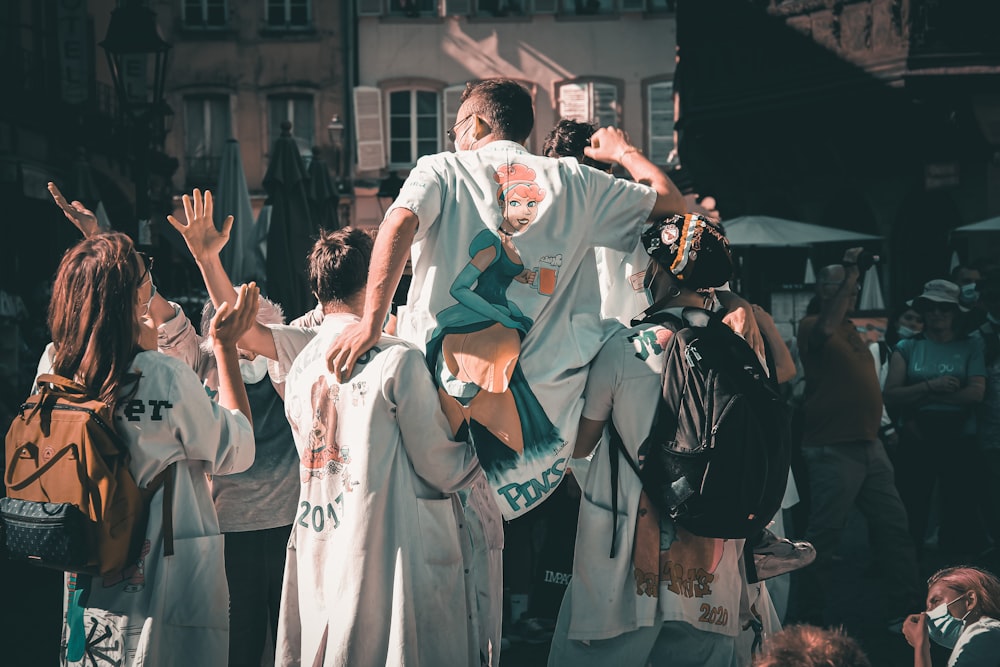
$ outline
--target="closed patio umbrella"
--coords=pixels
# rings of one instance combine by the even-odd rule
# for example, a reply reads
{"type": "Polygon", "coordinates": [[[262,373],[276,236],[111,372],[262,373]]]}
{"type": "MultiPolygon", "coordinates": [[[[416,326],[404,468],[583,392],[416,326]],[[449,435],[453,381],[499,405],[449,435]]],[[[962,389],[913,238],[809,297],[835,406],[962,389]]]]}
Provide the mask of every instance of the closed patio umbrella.
{"type": "Polygon", "coordinates": [[[337,209],[339,204],[339,197],[333,183],[327,164],[322,158],[320,147],[313,147],[312,152],[313,156],[308,169],[308,182],[306,190],[314,224],[320,228],[331,232],[339,228],[337,209]]]}
{"type": "Polygon", "coordinates": [[[878,311],[886,309],[881,287],[878,269],[876,266],[872,266],[865,274],[858,303],[858,311],[878,311]]]}
{"type": "Polygon", "coordinates": [[[233,282],[237,284],[264,277],[264,267],[257,265],[256,258],[253,247],[257,240],[257,231],[238,141],[230,138],[224,145],[220,165],[218,183],[215,193],[215,204],[214,213],[216,226],[221,228],[222,223],[229,214],[235,217],[229,241],[222,251],[221,258],[224,267],[233,282]]]}
{"type": "Polygon", "coordinates": [[[303,313],[313,305],[306,277],[306,261],[316,230],[312,221],[309,204],[306,195],[307,175],[296,143],[291,134],[291,123],[285,120],[281,125],[281,134],[273,146],[263,184],[268,196],[267,202],[271,207],[266,264],[267,270],[267,296],[282,305],[285,313],[291,319],[303,313]]]}

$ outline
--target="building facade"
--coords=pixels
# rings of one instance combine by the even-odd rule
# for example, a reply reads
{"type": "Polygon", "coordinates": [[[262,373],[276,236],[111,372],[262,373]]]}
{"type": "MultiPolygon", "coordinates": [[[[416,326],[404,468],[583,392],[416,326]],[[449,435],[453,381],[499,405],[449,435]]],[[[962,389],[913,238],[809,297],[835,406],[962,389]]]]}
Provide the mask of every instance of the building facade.
{"type": "Polygon", "coordinates": [[[674,101],[675,26],[674,1],[659,0],[358,0],[356,5],[357,43],[351,119],[356,202],[353,222],[365,226],[376,226],[401,180],[420,156],[454,148],[445,135],[456,119],[460,96],[467,82],[494,77],[507,77],[521,81],[534,97],[536,117],[529,148],[538,152],[547,133],[561,117],[620,127],[658,164],[668,169],[675,160],[673,133],[674,101]]]}
{"type": "Polygon", "coordinates": [[[305,161],[311,159],[313,147],[319,147],[327,163],[336,162],[335,145],[340,137],[331,137],[327,129],[333,116],[344,114],[347,23],[342,0],[158,0],[153,3],[166,39],[174,44],[167,88],[167,99],[176,117],[165,148],[181,162],[174,185],[182,190],[215,186],[223,147],[230,137],[239,141],[246,176],[256,212],[264,201],[263,182],[271,149],[280,132],[282,122],[290,121],[292,134],[305,161]]]}

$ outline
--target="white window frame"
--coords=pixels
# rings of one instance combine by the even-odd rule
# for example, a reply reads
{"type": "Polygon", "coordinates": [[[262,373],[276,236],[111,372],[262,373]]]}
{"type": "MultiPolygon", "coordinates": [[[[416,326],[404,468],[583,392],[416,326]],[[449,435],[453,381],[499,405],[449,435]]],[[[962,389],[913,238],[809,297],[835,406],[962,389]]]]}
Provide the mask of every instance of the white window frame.
{"type": "Polygon", "coordinates": [[[292,0],[264,0],[264,22],[267,28],[271,29],[300,30],[312,28],[313,23],[312,0],[305,0],[306,10],[306,22],[303,24],[293,24],[290,22],[291,18],[291,6],[292,0]],[[278,2],[282,3],[284,10],[284,23],[280,25],[270,23],[270,4],[278,2]]]}
{"type": "Polygon", "coordinates": [[[188,23],[188,3],[192,0],[179,0],[181,4],[182,24],[184,29],[197,30],[219,30],[228,28],[229,21],[228,18],[228,0],[217,0],[215,4],[221,4],[223,8],[224,19],[222,24],[216,25],[207,23],[208,9],[208,5],[213,0],[196,0],[201,8],[200,21],[196,24],[188,23]]]}
{"type": "Polygon", "coordinates": [[[645,81],[643,86],[644,100],[645,150],[649,159],[659,166],[666,166],[675,162],[676,150],[674,139],[675,111],[672,79],[660,79],[645,81]],[[666,89],[669,93],[668,110],[670,119],[669,134],[654,134],[654,126],[660,119],[654,120],[654,114],[663,114],[664,110],[654,110],[653,105],[653,88],[666,89]],[[669,149],[664,156],[662,152],[654,151],[654,141],[665,141],[669,141],[669,149]]]}
{"type": "Polygon", "coordinates": [[[604,126],[611,125],[620,128],[623,117],[622,104],[624,85],[621,80],[598,77],[580,77],[557,82],[554,98],[558,117],[604,126]],[[599,100],[598,95],[613,92],[613,103],[609,114],[598,108],[599,100]]]}
{"type": "Polygon", "coordinates": [[[437,117],[435,122],[436,132],[436,148],[434,152],[440,152],[446,140],[445,131],[442,127],[442,101],[443,97],[441,88],[422,85],[398,86],[383,89],[384,99],[383,107],[384,111],[385,145],[387,153],[387,164],[390,169],[407,169],[413,167],[420,156],[418,145],[420,138],[416,131],[419,118],[417,111],[417,93],[431,93],[438,97],[434,106],[437,117]],[[411,155],[414,159],[409,162],[393,162],[392,157],[392,147],[394,138],[392,134],[392,118],[391,95],[407,91],[410,95],[410,120],[411,134],[409,138],[411,155]]]}

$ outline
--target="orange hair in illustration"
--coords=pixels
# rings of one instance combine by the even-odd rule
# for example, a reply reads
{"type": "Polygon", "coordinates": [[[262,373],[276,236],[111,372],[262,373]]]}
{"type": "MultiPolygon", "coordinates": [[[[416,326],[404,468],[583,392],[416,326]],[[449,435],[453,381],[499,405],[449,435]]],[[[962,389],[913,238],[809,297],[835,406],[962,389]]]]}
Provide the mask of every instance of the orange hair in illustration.
{"type": "Polygon", "coordinates": [[[546,193],[535,181],[536,174],[534,170],[522,164],[516,163],[499,166],[493,177],[499,185],[496,195],[498,204],[503,208],[512,195],[528,200],[539,202],[545,198],[546,193]]]}

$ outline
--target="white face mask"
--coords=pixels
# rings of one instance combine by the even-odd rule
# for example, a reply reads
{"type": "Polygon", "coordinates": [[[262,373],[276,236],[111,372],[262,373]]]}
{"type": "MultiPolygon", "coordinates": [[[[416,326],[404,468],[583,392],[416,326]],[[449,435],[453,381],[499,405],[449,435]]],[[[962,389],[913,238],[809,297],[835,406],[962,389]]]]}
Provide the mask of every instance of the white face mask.
{"type": "Polygon", "coordinates": [[[240,370],[242,379],[245,384],[255,384],[261,381],[267,375],[268,367],[268,358],[258,355],[253,360],[241,359],[239,361],[240,370]]]}
{"type": "Polygon", "coordinates": [[[919,332],[909,327],[901,325],[897,329],[897,333],[901,339],[907,339],[916,336],[919,332]]]}

